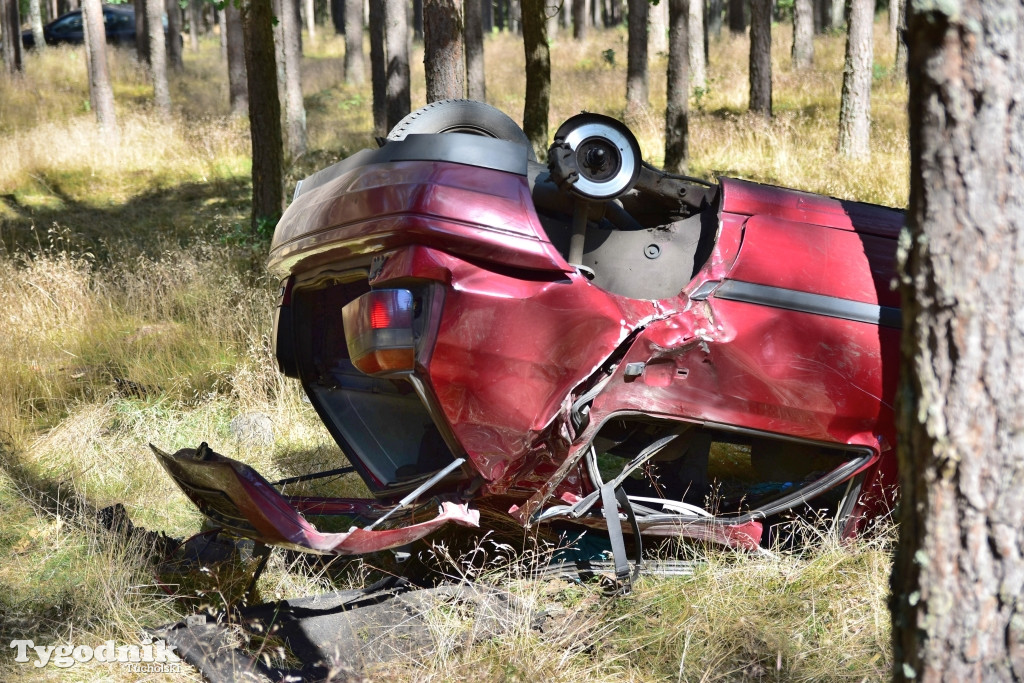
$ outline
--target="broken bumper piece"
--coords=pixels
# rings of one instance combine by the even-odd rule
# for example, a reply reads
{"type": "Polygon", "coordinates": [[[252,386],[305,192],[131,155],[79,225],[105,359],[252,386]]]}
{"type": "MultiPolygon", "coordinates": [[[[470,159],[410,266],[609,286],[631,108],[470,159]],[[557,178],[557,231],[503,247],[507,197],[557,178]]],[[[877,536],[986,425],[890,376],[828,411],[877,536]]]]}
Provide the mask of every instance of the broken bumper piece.
{"type": "Polygon", "coordinates": [[[327,555],[357,555],[398,547],[422,538],[449,522],[474,527],[479,526],[479,511],[469,509],[468,505],[445,501],[441,503],[439,515],[425,521],[415,522],[422,508],[405,512],[403,518],[407,525],[389,529],[369,530],[353,526],[349,531],[341,533],[321,533],[302,514],[343,515],[372,522],[390,510],[372,500],[284,496],[250,466],[215,453],[204,443],[197,449],[185,449],[169,454],[150,444],[160,463],[185,494],[208,518],[228,532],[268,544],[327,555]]]}

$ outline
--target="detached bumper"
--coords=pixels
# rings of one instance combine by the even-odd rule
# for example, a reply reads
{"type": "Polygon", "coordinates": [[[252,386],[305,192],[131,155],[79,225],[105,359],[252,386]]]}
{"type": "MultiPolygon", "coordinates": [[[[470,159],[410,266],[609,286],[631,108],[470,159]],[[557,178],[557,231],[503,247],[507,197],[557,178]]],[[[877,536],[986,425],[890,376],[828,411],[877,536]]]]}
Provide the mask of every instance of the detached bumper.
{"type": "Polygon", "coordinates": [[[355,526],[345,533],[321,533],[303,517],[302,512],[327,515],[344,515],[370,520],[380,517],[389,509],[371,500],[282,496],[264,477],[247,465],[215,453],[204,443],[197,449],[185,449],[169,454],[151,445],[160,463],[189,499],[212,521],[231,533],[269,544],[328,555],[352,555],[370,553],[400,546],[421,539],[449,522],[474,527],[479,525],[479,512],[463,504],[443,502],[436,517],[416,523],[417,510],[406,514],[408,525],[395,528],[369,531],[355,526]]]}

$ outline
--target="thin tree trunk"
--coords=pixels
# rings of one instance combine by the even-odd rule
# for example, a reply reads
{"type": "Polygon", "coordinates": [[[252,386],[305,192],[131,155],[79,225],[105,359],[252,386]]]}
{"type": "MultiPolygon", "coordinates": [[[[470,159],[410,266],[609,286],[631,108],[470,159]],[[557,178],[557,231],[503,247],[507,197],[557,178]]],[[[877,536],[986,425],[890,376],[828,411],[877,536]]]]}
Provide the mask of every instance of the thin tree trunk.
{"type": "Polygon", "coordinates": [[[906,79],[908,73],[907,69],[908,63],[908,52],[905,32],[907,27],[907,5],[906,0],[898,0],[899,4],[899,11],[900,23],[897,30],[896,53],[894,67],[894,76],[898,78],[906,79]]]}
{"type": "Polygon", "coordinates": [[[85,37],[86,56],[90,95],[91,108],[95,113],[100,130],[110,131],[116,128],[116,119],[115,106],[107,59],[106,41],[101,0],[85,0],[83,7],[83,26],[85,37]]]}
{"type": "Polygon", "coordinates": [[[344,9],[345,55],[344,62],[345,82],[352,85],[359,85],[365,82],[365,71],[363,55],[363,0],[344,0],[344,9]]]}
{"type": "Polygon", "coordinates": [[[523,0],[522,11],[526,75],[526,87],[524,111],[524,130],[532,145],[538,159],[545,159],[547,154],[548,138],[548,121],[551,85],[550,52],[546,34],[545,17],[545,0],[523,0]]]}
{"type": "MultiPolygon", "coordinates": [[[[721,39],[723,20],[722,18],[724,9],[723,4],[723,0],[708,0],[707,11],[706,31],[708,35],[712,36],[717,39],[721,39]]],[[[707,49],[705,52],[707,57],[707,49]]]]}
{"type": "Polygon", "coordinates": [[[627,117],[638,113],[649,106],[648,67],[648,0],[629,0],[627,60],[626,93],[626,113],[627,117]]]}
{"type": "Polygon", "coordinates": [[[480,0],[465,0],[465,44],[466,64],[467,98],[483,102],[486,101],[486,85],[485,80],[483,24],[481,13],[482,9],[482,4],[480,0]]]}
{"type": "Polygon", "coordinates": [[[168,20],[167,30],[166,34],[168,58],[171,67],[176,73],[184,70],[182,50],[182,30],[183,18],[180,6],[179,0],[165,0],[165,9],[168,20]]]}
{"type": "Polygon", "coordinates": [[[699,88],[703,90],[706,86],[706,55],[704,17],[704,0],[688,0],[688,24],[687,39],[689,55],[688,87],[692,89],[699,88]]]}
{"type": "Polygon", "coordinates": [[[376,135],[382,137],[388,133],[387,121],[387,63],[385,51],[385,37],[386,33],[385,20],[385,0],[370,0],[369,5],[368,23],[370,38],[370,47],[373,121],[376,135]]]}
{"type": "MultiPolygon", "coordinates": [[[[408,48],[409,40],[408,17],[403,2],[388,1],[384,6],[386,31],[385,38],[385,50],[387,63],[386,78],[386,128],[389,130],[411,112],[410,72],[408,48]]],[[[461,70],[462,58],[460,49],[458,61],[461,70]]],[[[429,100],[429,81],[428,83],[428,102],[429,100]]]]}
{"type": "Polygon", "coordinates": [[[902,486],[899,531],[890,592],[895,681],[1021,681],[1024,675],[1024,374],[1019,365],[1024,353],[1024,113],[1019,100],[1024,87],[1024,5],[964,0],[953,4],[911,4],[908,19],[911,75],[908,107],[911,157],[910,199],[902,251],[902,357],[898,412],[899,464],[902,486]]]}
{"type": "Polygon", "coordinates": [[[151,64],[151,57],[149,27],[147,16],[147,4],[146,0],[134,0],[135,12],[136,50],[138,62],[149,65],[151,64]]]}
{"type": "Polygon", "coordinates": [[[219,11],[214,8],[214,16],[219,32],[219,41],[222,60],[226,60],[228,52],[227,32],[228,34],[226,13],[223,9],[219,11]]]}
{"type": "Polygon", "coordinates": [[[230,105],[232,114],[236,116],[245,116],[249,110],[244,37],[241,14],[233,3],[227,3],[223,11],[226,28],[228,73],[230,105]]]}
{"type": "Polygon", "coordinates": [[[814,54],[813,37],[814,31],[813,0],[794,0],[794,14],[793,43],[791,57],[795,69],[806,69],[812,67],[814,54]]]}
{"type": "Polygon", "coordinates": [[[199,52],[199,34],[200,16],[198,4],[201,0],[188,0],[189,27],[190,49],[194,52],[199,52]]]}
{"type": "Polygon", "coordinates": [[[688,165],[688,97],[690,86],[688,75],[688,64],[693,52],[689,44],[689,32],[691,12],[689,5],[693,3],[701,3],[703,0],[669,0],[669,54],[667,70],[667,85],[665,170],[674,173],[685,173],[688,165]]]}
{"type": "Polygon", "coordinates": [[[43,26],[41,6],[40,0],[29,0],[29,21],[35,47],[42,52],[46,47],[43,26]]]}
{"type": "Polygon", "coordinates": [[[747,28],[747,23],[745,13],[745,8],[746,0],[728,0],[728,21],[730,32],[735,35],[745,34],[747,28]]]}
{"type": "Polygon", "coordinates": [[[458,99],[464,97],[463,34],[462,23],[457,0],[424,0],[424,61],[427,103],[447,99],[458,99]]]}
{"type": "Polygon", "coordinates": [[[557,14],[558,4],[553,4],[546,7],[546,16],[547,24],[546,29],[549,41],[550,42],[556,41],[558,37],[559,23],[557,14]]]}
{"type": "Polygon", "coordinates": [[[586,0],[572,0],[573,30],[573,36],[575,40],[581,41],[586,39],[588,26],[587,27],[586,4],[586,0]]]}
{"type": "Polygon", "coordinates": [[[146,0],[147,23],[149,28],[150,64],[151,76],[154,89],[154,103],[158,111],[165,116],[169,116],[171,107],[167,74],[167,54],[162,19],[164,4],[163,0],[146,0]]]}
{"type": "Polygon", "coordinates": [[[660,0],[658,4],[649,6],[649,45],[650,49],[655,55],[660,54],[666,54],[668,50],[668,4],[667,0],[660,0]]]}
{"type": "Polygon", "coordinates": [[[900,0],[888,0],[888,31],[891,39],[895,39],[897,35],[897,32],[900,27],[900,0]]]}
{"type": "Polygon", "coordinates": [[[315,40],[316,34],[316,20],[314,0],[304,0],[304,8],[308,37],[311,42],[315,40]]]}
{"type": "Polygon", "coordinates": [[[295,9],[298,5],[298,0],[282,0],[282,13],[280,18],[285,74],[285,111],[287,151],[289,158],[295,160],[307,151],[306,132],[306,114],[302,95],[301,60],[301,49],[299,44],[300,24],[297,20],[295,9]]]}
{"type": "Polygon", "coordinates": [[[253,195],[252,230],[255,235],[265,234],[275,225],[281,214],[284,200],[283,183],[283,144],[275,56],[273,28],[274,15],[271,0],[249,0],[243,7],[242,15],[249,99],[249,112],[252,147],[252,175],[253,195]]]}
{"type": "Polygon", "coordinates": [[[771,52],[771,0],[751,0],[750,56],[749,61],[750,91],[750,110],[770,117],[772,113],[772,75],[771,52]]]}
{"type": "Polygon", "coordinates": [[[831,0],[830,15],[830,27],[835,28],[842,27],[845,20],[845,11],[847,0],[831,0]]]}
{"type": "Polygon", "coordinates": [[[851,0],[840,114],[838,145],[839,153],[848,158],[863,158],[869,156],[870,110],[870,94],[872,78],[874,0],[851,0]]]}

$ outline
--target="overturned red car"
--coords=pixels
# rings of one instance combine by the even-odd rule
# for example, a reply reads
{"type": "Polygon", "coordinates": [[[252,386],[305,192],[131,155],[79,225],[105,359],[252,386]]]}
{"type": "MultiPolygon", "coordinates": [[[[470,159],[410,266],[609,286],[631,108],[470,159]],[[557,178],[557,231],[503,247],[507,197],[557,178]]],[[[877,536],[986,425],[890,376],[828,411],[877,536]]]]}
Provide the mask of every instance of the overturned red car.
{"type": "Polygon", "coordinates": [[[898,295],[892,288],[901,211],[728,178],[712,183],[667,173],[643,162],[634,136],[616,119],[586,113],[572,118],[557,131],[546,166],[535,161],[524,134],[506,115],[478,102],[446,101],[413,113],[376,150],[364,150],[302,181],[274,236],[268,267],[283,279],[274,327],[275,352],[282,372],[301,381],[316,411],[375,498],[365,500],[288,496],[285,481],[272,484],[247,466],[203,448],[157,455],[172,477],[209,518],[232,533],[283,546],[327,554],[361,553],[405,544],[449,522],[476,525],[478,509],[511,516],[522,524],[551,523],[609,529],[614,549],[624,527],[640,535],[693,537],[751,549],[767,541],[766,527],[790,514],[823,514],[849,536],[891,503],[896,479],[893,401],[897,378],[900,315],[898,295]],[[336,514],[351,520],[348,532],[324,533],[308,520],[336,514]]]}

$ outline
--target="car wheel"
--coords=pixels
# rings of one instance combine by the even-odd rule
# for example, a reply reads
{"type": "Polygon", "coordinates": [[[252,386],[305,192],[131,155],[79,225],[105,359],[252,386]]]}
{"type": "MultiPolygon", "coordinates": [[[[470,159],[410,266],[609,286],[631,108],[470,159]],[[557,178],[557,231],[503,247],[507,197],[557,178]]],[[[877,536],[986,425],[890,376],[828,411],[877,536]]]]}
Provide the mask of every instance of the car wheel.
{"type": "Polygon", "coordinates": [[[462,99],[450,99],[434,102],[409,114],[393,127],[387,136],[388,140],[401,140],[411,134],[466,133],[510,141],[526,146],[530,159],[536,161],[535,155],[526,135],[514,120],[496,108],[481,102],[462,99]]]}

